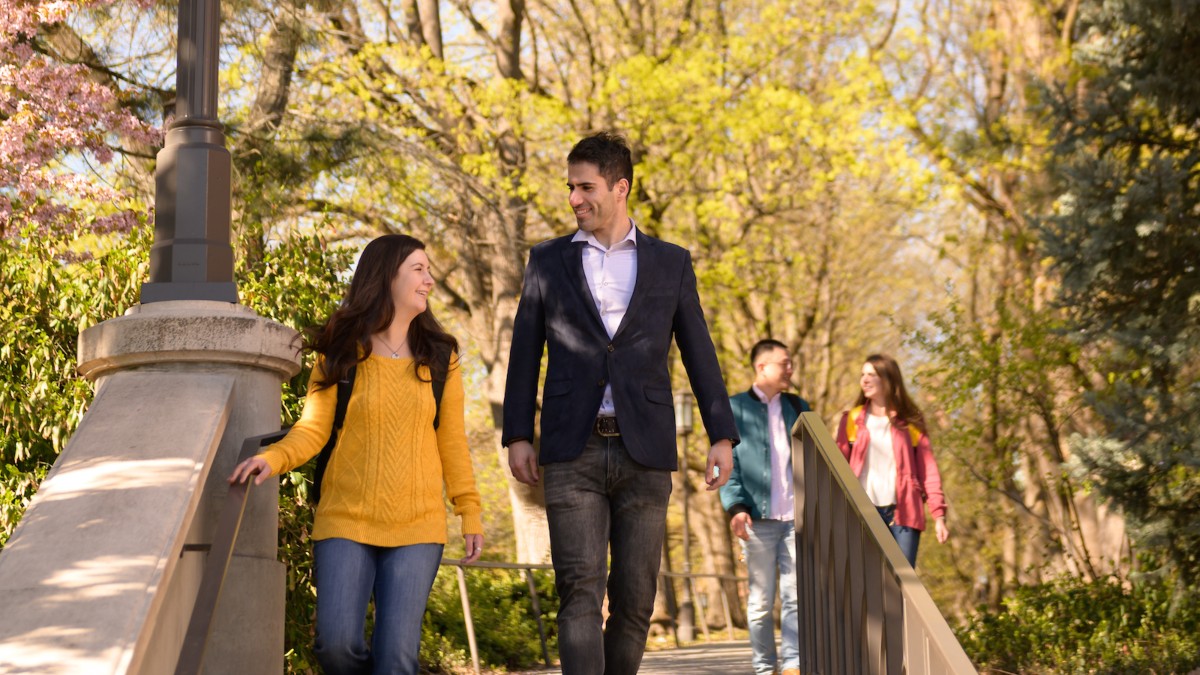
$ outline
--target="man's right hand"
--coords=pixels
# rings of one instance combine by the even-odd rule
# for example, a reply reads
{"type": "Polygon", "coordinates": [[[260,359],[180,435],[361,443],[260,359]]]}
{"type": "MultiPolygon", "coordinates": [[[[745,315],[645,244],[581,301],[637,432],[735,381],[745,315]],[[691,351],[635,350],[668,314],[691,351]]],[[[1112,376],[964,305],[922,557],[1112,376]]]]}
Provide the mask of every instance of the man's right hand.
{"type": "Polygon", "coordinates": [[[750,537],[750,532],[752,532],[751,518],[748,512],[738,512],[731,520],[731,526],[733,534],[740,539],[748,541],[750,537]]]}
{"type": "Polygon", "coordinates": [[[539,478],[538,458],[531,442],[526,440],[518,440],[508,445],[508,457],[511,474],[520,482],[530,485],[537,485],[539,478]]]}

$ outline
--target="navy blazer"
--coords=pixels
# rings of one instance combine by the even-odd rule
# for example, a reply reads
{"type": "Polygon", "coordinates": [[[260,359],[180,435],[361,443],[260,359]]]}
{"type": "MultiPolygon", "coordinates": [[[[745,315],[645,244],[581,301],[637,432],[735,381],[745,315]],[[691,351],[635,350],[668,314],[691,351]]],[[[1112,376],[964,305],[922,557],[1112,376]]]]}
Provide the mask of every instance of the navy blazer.
{"type": "Polygon", "coordinates": [[[531,248],[514,325],[503,411],[503,444],[517,438],[533,439],[537,387],[544,348],[549,349],[541,412],[540,464],[571,461],[581,454],[594,426],[605,386],[611,383],[617,421],[626,447],[636,462],[651,468],[676,470],[677,458],[673,397],[668,364],[672,337],[677,342],[710,442],[730,438],[736,445],[738,435],[714,348],[700,304],[689,251],[637,231],[637,276],[629,307],[613,338],[609,339],[588,286],[582,264],[583,242],[572,242],[572,234],[543,242],[531,248]]]}

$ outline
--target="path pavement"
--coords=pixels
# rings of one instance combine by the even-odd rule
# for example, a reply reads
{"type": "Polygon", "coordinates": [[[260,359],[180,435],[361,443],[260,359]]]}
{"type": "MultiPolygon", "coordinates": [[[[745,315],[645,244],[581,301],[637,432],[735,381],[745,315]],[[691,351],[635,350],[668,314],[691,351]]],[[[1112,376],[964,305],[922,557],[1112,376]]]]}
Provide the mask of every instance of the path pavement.
{"type": "MultiPolygon", "coordinates": [[[[702,643],[677,649],[668,649],[646,652],[638,675],[754,675],[750,664],[751,652],[748,641],[737,642],[722,642],[702,643]]],[[[518,675],[561,675],[561,670],[557,668],[545,668],[541,670],[524,671],[518,675]]]]}

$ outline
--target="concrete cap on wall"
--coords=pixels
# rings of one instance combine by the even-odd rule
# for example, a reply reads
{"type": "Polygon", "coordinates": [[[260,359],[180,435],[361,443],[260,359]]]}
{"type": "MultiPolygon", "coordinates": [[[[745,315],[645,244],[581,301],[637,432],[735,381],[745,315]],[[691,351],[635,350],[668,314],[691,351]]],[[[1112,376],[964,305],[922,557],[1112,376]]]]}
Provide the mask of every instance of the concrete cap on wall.
{"type": "Polygon", "coordinates": [[[91,380],[125,369],[174,363],[188,363],[255,367],[274,372],[286,379],[300,371],[299,334],[291,328],[259,316],[251,309],[239,304],[211,301],[164,301],[136,305],[121,316],[90,327],[81,333],[78,342],[78,373],[91,380]]]}

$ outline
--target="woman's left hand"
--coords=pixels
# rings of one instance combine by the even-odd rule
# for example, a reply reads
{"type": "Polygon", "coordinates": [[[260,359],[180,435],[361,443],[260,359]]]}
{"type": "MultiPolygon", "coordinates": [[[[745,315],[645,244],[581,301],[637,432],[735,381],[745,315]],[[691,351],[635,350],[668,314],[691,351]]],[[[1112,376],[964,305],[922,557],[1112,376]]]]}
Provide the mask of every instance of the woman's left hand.
{"type": "Polygon", "coordinates": [[[474,562],[478,560],[482,552],[484,542],[484,538],[482,534],[466,534],[464,538],[466,556],[460,560],[461,563],[466,564],[474,562]]]}
{"type": "Polygon", "coordinates": [[[936,519],[935,524],[936,536],[939,543],[945,543],[948,539],[950,535],[950,531],[943,516],[936,519]]]}

